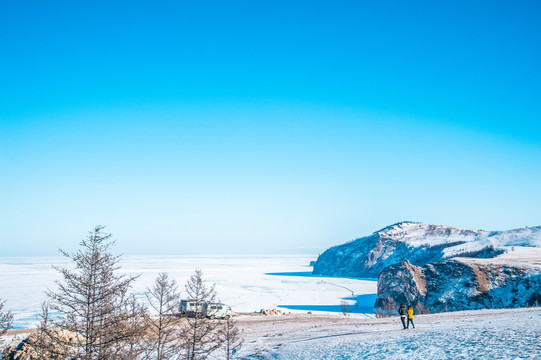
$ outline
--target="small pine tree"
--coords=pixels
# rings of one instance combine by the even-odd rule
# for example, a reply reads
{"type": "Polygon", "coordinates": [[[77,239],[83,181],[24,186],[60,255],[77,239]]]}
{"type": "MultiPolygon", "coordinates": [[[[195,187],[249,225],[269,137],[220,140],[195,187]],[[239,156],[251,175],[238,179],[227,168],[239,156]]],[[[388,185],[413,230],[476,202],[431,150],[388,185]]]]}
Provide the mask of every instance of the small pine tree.
{"type": "Polygon", "coordinates": [[[4,335],[12,326],[13,322],[13,316],[11,312],[12,311],[4,311],[4,307],[5,301],[0,301],[0,336],[4,335]]]}
{"type": "Polygon", "coordinates": [[[147,308],[139,303],[134,295],[132,294],[122,301],[122,313],[124,318],[121,323],[119,331],[123,332],[123,351],[120,352],[118,360],[133,360],[140,359],[147,351],[147,347],[144,340],[147,333],[147,328],[144,320],[147,315],[147,308]]]}
{"type": "Polygon", "coordinates": [[[13,314],[9,311],[5,311],[4,309],[4,305],[5,301],[0,300],[0,352],[5,345],[1,337],[2,335],[6,334],[8,330],[12,327],[13,321],[13,314]]]}
{"type": "Polygon", "coordinates": [[[342,301],[341,299],[341,310],[343,315],[346,316],[347,316],[350,311],[350,307],[347,301],[343,299],[342,301]]]}
{"type": "Polygon", "coordinates": [[[239,351],[242,346],[243,342],[241,331],[238,329],[236,321],[231,318],[228,318],[222,322],[221,326],[217,328],[217,333],[219,340],[223,345],[223,349],[225,352],[225,359],[229,360],[239,351]]]}
{"type": "Polygon", "coordinates": [[[55,358],[63,358],[65,354],[63,350],[64,346],[61,347],[53,341],[58,337],[55,330],[50,328],[50,323],[49,304],[46,302],[42,302],[41,307],[42,311],[41,316],[41,320],[36,332],[36,338],[32,345],[34,349],[33,349],[38,358],[48,359],[55,358]]]}
{"type": "Polygon", "coordinates": [[[160,273],[156,279],[152,288],[148,288],[146,294],[148,302],[154,313],[145,315],[145,323],[149,334],[146,338],[146,342],[148,346],[148,353],[146,358],[160,360],[170,359],[180,351],[180,334],[178,326],[178,319],[171,315],[177,312],[177,307],[180,296],[177,283],[174,279],[170,279],[168,273],[160,273]]]}
{"type": "Polygon", "coordinates": [[[182,347],[184,351],[184,359],[189,360],[204,360],[211,354],[221,346],[221,339],[217,336],[216,329],[219,323],[206,318],[203,312],[204,305],[208,303],[214,302],[216,296],[214,286],[209,287],[203,279],[201,270],[196,270],[194,274],[189,278],[185,286],[186,292],[190,300],[195,300],[197,305],[195,313],[191,316],[187,318],[182,330],[182,347]]]}

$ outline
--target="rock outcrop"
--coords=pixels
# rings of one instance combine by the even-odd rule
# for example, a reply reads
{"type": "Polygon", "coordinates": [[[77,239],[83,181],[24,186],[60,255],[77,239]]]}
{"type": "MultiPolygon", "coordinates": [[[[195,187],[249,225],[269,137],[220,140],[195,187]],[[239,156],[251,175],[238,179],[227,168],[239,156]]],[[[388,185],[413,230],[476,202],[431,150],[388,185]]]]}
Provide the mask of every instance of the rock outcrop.
{"type": "Polygon", "coordinates": [[[541,305],[541,249],[535,248],[516,248],[509,253],[495,259],[455,258],[421,266],[415,266],[406,261],[394,264],[386,268],[380,275],[378,279],[378,291],[375,307],[378,311],[393,313],[401,303],[413,305],[418,313],[481,309],[490,308],[511,308],[541,305]],[[530,261],[521,261],[529,256],[540,260],[530,261]]]}
{"type": "Polygon", "coordinates": [[[0,360],[35,360],[59,358],[72,358],[66,354],[76,354],[78,341],[74,333],[64,330],[50,329],[49,335],[38,331],[31,334],[16,345],[7,346],[0,354],[0,360]],[[58,341],[52,341],[50,334],[53,335],[58,341]]]}
{"type": "Polygon", "coordinates": [[[281,311],[282,310],[276,309],[261,309],[260,312],[260,314],[269,316],[272,315],[286,315],[286,313],[281,311]]]}

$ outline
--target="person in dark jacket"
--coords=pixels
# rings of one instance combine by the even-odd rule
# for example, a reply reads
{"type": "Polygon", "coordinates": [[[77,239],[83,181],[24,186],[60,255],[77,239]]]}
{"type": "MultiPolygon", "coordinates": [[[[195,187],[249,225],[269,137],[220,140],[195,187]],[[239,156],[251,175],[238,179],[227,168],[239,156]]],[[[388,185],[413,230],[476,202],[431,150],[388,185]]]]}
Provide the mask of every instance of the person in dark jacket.
{"type": "Polygon", "coordinates": [[[414,311],[412,307],[413,306],[408,306],[407,312],[408,318],[407,323],[407,327],[408,329],[411,321],[411,323],[413,328],[415,328],[415,326],[413,322],[413,317],[414,311]]]}
{"type": "Polygon", "coordinates": [[[398,310],[399,316],[400,314],[402,325],[403,323],[403,328],[406,329],[406,320],[407,310],[405,305],[403,304],[401,304],[398,310]]]}

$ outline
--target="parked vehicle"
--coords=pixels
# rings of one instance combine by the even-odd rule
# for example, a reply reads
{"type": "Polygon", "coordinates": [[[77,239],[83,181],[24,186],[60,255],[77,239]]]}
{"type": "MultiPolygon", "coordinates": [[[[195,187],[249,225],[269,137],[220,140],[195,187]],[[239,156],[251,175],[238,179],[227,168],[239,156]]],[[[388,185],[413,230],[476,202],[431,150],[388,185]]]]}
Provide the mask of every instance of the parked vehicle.
{"type": "Polygon", "coordinates": [[[207,318],[212,319],[228,319],[234,314],[230,306],[220,303],[208,303],[204,305],[204,313],[207,318]]]}
{"type": "Polygon", "coordinates": [[[210,319],[229,319],[233,314],[231,307],[225,304],[221,303],[212,303],[202,302],[195,300],[190,300],[181,300],[179,307],[179,315],[185,317],[206,317],[210,319]]]}
{"type": "Polygon", "coordinates": [[[198,316],[199,317],[204,315],[204,311],[205,303],[197,301],[198,300],[181,300],[179,308],[179,312],[181,316],[192,317],[198,316]]]}

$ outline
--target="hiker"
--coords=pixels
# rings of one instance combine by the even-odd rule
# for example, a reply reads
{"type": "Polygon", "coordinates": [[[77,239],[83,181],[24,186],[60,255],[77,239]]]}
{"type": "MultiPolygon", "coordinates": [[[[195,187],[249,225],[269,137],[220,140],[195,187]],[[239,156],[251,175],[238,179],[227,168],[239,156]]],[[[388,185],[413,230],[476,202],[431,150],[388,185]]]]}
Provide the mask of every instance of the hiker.
{"type": "Polygon", "coordinates": [[[411,321],[411,323],[413,328],[415,328],[414,322],[413,321],[413,317],[414,311],[412,307],[413,306],[408,306],[407,313],[408,317],[407,322],[407,327],[409,330],[409,325],[411,321]]]}
{"type": "Polygon", "coordinates": [[[407,313],[406,306],[402,303],[399,308],[398,310],[399,316],[400,314],[402,325],[403,323],[403,328],[406,329],[406,317],[407,313]]]}

